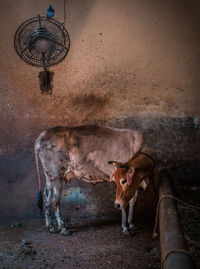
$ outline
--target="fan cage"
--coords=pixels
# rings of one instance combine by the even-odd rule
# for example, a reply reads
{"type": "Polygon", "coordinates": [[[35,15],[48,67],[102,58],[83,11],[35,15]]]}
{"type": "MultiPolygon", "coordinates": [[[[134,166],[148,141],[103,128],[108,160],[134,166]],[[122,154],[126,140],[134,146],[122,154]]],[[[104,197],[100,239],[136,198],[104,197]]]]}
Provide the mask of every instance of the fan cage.
{"type": "Polygon", "coordinates": [[[23,61],[30,65],[37,67],[42,67],[46,68],[57,64],[63,61],[67,55],[70,47],[70,38],[68,33],[66,29],[63,24],[59,22],[54,19],[47,19],[46,17],[37,15],[38,17],[31,18],[20,25],[17,30],[15,34],[14,41],[14,46],[17,53],[23,61]]]}

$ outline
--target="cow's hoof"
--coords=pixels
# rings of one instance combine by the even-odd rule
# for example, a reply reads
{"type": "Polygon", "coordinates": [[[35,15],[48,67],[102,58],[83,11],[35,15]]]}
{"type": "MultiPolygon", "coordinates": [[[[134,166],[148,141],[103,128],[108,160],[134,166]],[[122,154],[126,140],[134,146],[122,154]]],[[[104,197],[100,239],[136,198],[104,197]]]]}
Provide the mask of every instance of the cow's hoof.
{"type": "Polygon", "coordinates": [[[134,225],[130,225],[129,228],[130,231],[138,231],[138,227],[134,225]]]}
{"type": "Polygon", "coordinates": [[[127,231],[123,231],[123,235],[129,236],[133,236],[134,234],[134,232],[129,230],[125,230],[127,231]]]}
{"type": "Polygon", "coordinates": [[[70,236],[71,234],[71,232],[67,229],[63,229],[60,231],[61,235],[66,236],[70,236]]]}

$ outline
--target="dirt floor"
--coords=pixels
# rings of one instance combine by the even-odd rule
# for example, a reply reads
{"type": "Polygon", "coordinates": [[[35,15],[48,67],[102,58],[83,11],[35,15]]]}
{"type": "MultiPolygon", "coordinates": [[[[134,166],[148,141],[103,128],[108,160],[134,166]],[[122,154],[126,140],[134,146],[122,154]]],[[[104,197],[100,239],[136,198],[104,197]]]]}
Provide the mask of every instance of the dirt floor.
{"type": "Polygon", "coordinates": [[[66,224],[70,227],[72,234],[66,237],[59,234],[50,234],[44,226],[44,219],[10,220],[1,220],[0,229],[0,269],[40,269],[44,268],[53,269],[74,269],[81,268],[124,269],[135,268],[133,269],[156,268],[160,268],[159,240],[152,240],[153,221],[136,220],[136,224],[139,229],[132,237],[122,235],[119,221],[96,219],[69,220],[66,220],[66,224]]]}

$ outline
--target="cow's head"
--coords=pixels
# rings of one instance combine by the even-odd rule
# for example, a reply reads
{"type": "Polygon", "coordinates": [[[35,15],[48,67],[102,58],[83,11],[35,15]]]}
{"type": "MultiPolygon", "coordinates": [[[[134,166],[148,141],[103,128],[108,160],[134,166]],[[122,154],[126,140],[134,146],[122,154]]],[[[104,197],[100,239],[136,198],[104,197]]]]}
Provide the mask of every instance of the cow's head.
{"type": "Polygon", "coordinates": [[[116,192],[115,207],[119,209],[125,209],[127,206],[129,202],[133,197],[137,191],[140,179],[140,177],[135,170],[134,167],[129,167],[129,165],[127,164],[122,164],[111,160],[110,164],[114,165],[115,169],[110,178],[110,181],[114,181],[116,184],[116,192]]]}

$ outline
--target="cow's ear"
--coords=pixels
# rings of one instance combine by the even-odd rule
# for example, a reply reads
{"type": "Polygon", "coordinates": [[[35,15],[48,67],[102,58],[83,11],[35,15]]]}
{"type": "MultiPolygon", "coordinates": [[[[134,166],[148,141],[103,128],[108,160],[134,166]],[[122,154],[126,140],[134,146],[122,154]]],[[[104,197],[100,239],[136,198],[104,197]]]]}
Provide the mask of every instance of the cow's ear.
{"type": "Polygon", "coordinates": [[[131,185],[135,171],[136,170],[132,167],[130,167],[127,172],[126,174],[127,184],[130,185],[131,185]]]}

